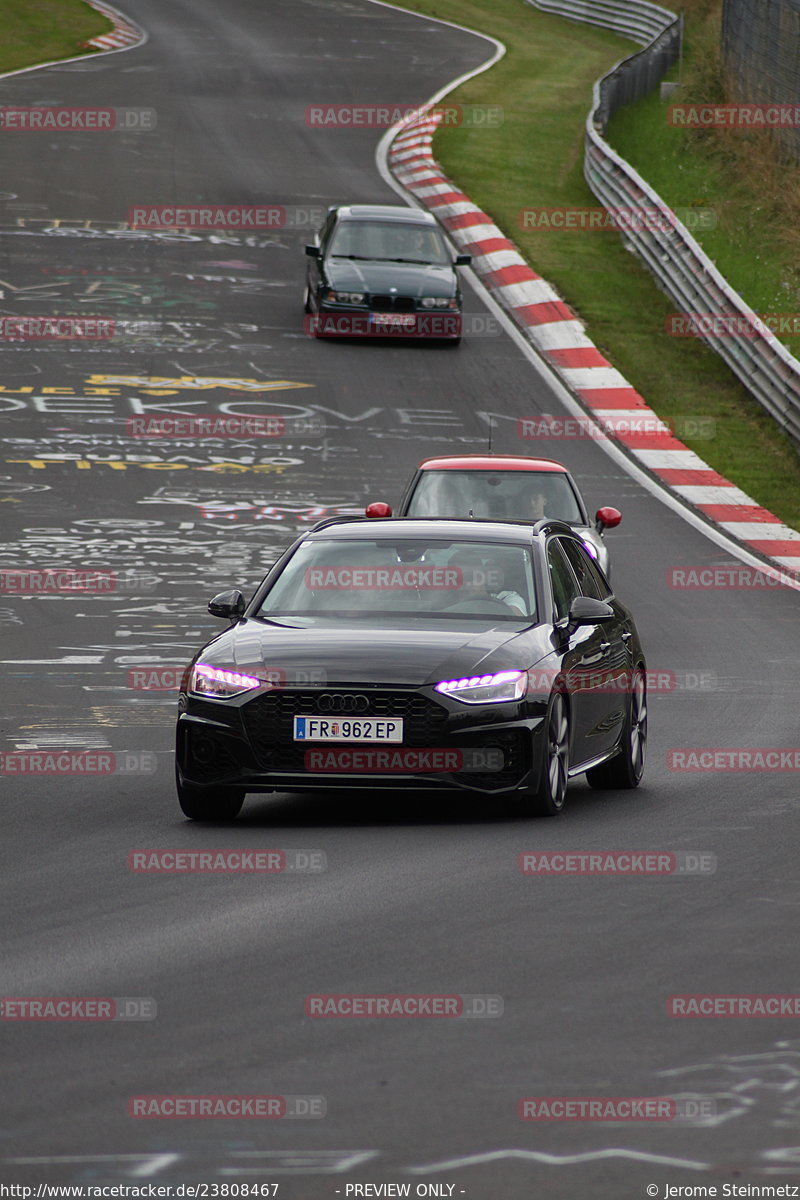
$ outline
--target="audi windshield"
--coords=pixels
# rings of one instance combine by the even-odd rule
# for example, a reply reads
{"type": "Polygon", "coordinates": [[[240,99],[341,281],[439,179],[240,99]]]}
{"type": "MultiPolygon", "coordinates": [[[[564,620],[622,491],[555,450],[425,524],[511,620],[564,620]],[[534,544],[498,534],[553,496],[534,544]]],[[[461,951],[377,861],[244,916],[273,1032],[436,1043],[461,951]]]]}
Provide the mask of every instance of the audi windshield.
{"type": "Polygon", "coordinates": [[[536,619],[533,567],[529,548],[476,541],[433,541],[426,544],[410,540],[332,539],[316,538],[300,545],[267,593],[256,615],[260,618],[346,616],[354,619],[385,618],[451,617],[532,622],[536,619]]]}

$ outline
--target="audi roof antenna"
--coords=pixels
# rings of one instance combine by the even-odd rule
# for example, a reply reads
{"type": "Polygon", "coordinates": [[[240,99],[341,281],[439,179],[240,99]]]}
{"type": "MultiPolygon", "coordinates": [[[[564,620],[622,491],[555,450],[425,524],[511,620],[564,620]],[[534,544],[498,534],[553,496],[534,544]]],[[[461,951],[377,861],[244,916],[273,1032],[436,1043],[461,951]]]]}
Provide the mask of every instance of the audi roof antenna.
{"type": "Polygon", "coordinates": [[[489,413],[489,437],[488,452],[491,456],[492,450],[493,424],[493,414],[489,413]]]}

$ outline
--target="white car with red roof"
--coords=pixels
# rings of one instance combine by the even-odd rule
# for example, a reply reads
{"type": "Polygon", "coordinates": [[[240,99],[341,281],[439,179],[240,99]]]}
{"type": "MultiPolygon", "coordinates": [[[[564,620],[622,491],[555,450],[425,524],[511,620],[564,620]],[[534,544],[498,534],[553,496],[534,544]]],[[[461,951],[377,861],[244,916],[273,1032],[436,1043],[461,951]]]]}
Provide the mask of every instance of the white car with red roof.
{"type": "Polygon", "coordinates": [[[603,535],[604,529],[616,527],[622,519],[618,509],[607,505],[598,509],[592,522],[578,487],[566,467],[555,460],[512,455],[457,455],[428,458],[422,461],[407,486],[396,512],[386,502],[373,502],[365,509],[368,517],[469,518],[534,523],[546,517],[564,520],[579,534],[588,550],[605,574],[609,575],[609,554],[603,535]]]}

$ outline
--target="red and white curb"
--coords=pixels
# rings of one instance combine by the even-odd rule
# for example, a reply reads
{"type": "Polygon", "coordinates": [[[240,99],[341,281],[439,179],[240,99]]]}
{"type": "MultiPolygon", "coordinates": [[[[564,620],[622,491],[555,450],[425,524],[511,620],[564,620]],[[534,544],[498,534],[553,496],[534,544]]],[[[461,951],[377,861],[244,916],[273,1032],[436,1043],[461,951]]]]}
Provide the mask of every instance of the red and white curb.
{"type": "Polygon", "coordinates": [[[110,33],[97,36],[83,44],[88,47],[92,47],[105,51],[131,48],[145,41],[145,33],[111,6],[104,3],[100,0],[86,0],[90,6],[112,21],[114,28],[110,33]]]}
{"type": "Polygon", "coordinates": [[[584,326],[551,285],[534,272],[500,229],[463,193],[448,180],[432,156],[431,141],[441,117],[431,110],[404,123],[390,144],[387,162],[390,173],[420,204],[432,211],[462,251],[473,255],[472,266],[486,286],[598,424],[598,431],[615,438],[640,465],[717,527],[778,568],[800,573],[800,532],[789,527],[713,469],[672,434],[631,385],[598,350],[585,333],[584,326]]]}

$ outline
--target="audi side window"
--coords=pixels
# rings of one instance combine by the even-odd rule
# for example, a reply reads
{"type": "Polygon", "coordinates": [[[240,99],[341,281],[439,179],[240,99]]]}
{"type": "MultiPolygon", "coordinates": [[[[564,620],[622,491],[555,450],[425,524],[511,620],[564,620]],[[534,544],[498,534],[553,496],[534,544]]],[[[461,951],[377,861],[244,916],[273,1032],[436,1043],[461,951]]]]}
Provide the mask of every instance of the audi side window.
{"type": "Polygon", "coordinates": [[[562,545],[578,579],[582,594],[605,601],[613,595],[613,591],[598,565],[585,549],[574,540],[563,538],[562,545]]]}
{"type": "Polygon", "coordinates": [[[602,599],[606,601],[613,596],[614,591],[599,564],[589,556],[589,568],[600,589],[602,599]]]}
{"type": "Polygon", "coordinates": [[[562,549],[557,540],[551,540],[548,546],[547,554],[557,622],[567,617],[572,600],[579,594],[577,583],[562,549]]]}
{"type": "Polygon", "coordinates": [[[582,595],[600,600],[605,599],[599,580],[591,569],[591,564],[587,554],[575,540],[565,538],[559,539],[559,543],[575,573],[582,595]]]}
{"type": "Polygon", "coordinates": [[[588,568],[592,576],[595,580],[600,591],[600,598],[605,601],[613,596],[613,589],[609,583],[599,565],[590,557],[588,557],[588,568]]]}

